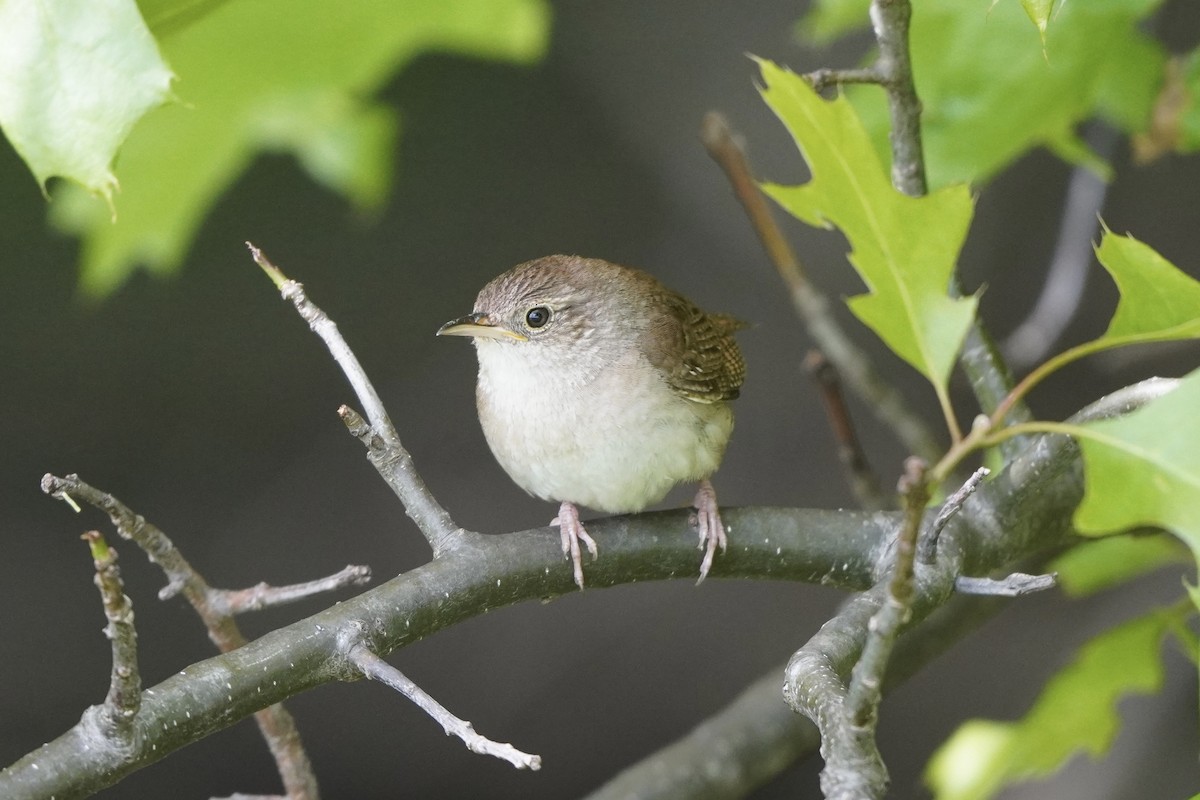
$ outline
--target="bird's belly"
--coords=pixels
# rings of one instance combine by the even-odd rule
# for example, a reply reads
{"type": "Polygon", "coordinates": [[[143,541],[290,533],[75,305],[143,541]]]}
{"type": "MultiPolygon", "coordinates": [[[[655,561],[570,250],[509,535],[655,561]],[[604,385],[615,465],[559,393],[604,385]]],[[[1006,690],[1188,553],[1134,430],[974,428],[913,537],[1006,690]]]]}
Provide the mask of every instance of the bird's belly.
{"type": "Polygon", "coordinates": [[[659,385],[636,387],[623,380],[601,381],[573,389],[506,385],[481,374],[478,389],[482,405],[485,393],[492,412],[482,416],[484,432],[492,452],[510,477],[526,491],[545,500],[568,501],[608,513],[634,513],[659,500],[677,483],[707,478],[718,466],[732,429],[732,412],[726,403],[703,404],[680,398],[659,385]]]}

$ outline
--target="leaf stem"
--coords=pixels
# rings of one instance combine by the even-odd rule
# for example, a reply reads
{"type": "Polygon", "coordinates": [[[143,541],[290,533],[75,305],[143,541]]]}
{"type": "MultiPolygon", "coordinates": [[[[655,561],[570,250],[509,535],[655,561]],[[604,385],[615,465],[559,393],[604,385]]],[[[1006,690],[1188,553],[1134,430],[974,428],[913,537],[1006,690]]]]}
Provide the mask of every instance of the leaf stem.
{"type": "Polygon", "coordinates": [[[951,436],[952,444],[957,444],[963,440],[963,435],[945,385],[936,382],[934,386],[940,406],[946,422],[948,430],[951,436]]]}

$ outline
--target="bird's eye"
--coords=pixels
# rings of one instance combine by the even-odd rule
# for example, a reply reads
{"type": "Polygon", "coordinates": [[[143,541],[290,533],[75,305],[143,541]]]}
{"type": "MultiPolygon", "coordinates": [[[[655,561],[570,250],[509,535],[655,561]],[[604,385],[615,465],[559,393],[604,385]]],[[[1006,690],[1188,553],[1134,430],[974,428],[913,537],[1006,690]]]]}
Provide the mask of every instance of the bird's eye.
{"type": "Polygon", "coordinates": [[[525,318],[526,323],[530,329],[535,329],[543,327],[550,321],[551,315],[551,310],[545,306],[535,306],[527,311],[525,318]]]}

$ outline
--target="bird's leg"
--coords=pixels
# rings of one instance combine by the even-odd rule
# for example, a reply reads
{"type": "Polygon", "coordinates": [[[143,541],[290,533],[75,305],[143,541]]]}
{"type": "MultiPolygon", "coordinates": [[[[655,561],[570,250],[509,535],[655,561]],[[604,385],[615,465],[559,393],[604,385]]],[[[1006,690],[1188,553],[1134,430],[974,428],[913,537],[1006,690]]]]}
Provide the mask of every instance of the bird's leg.
{"type": "Polygon", "coordinates": [[[571,560],[573,567],[574,580],[581,590],[584,588],[580,542],[582,541],[592,556],[594,561],[599,553],[595,542],[586,531],[580,519],[577,507],[572,503],[563,501],[558,516],[553,519],[550,524],[559,526],[560,530],[563,555],[571,560]]]}
{"type": "Polygon", "coordinates": [[[706,550],[701,564],[698,584],[704,580],[710,570],[718,546],[725,552],[727,545],[726,532],[720,517],[714,488],[708,478],[701,481],[693,504],[697,512],[696,521],[699,537],[699,548],[706,550]]]}

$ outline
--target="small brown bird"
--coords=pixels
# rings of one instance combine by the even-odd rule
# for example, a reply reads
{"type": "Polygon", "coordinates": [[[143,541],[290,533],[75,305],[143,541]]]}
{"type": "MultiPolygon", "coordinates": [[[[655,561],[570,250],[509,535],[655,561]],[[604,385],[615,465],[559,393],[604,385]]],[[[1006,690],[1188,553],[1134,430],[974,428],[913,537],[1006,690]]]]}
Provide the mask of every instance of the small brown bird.
{"type": "Polygon", "coordinates": [[[472,336],[478,359],[477,408],[485,437],[498,462],[518,485],[534,496],[562,504],[552,524],[560,527],[564,555],[572,561],[575,581],[582,590],[581,540],[595,559],[598,548],[580,521],[577,504],[608,513],[632,513],[660,500],[677,483],[700,481],[695,501],[700,546],[706,550],[700,569],[700,581],[708,574],[717,546],[724,550],[727,542],[710,477],[719,465],[734,424],[730,400],[737,398],[746,370],[733,333],[743,325],[731,316],[706,313],[644,272],[597,259],[556,254],[521,264],[491,281],[479,293],[472,313],[444,324],[437,335],[472,336]]]}

